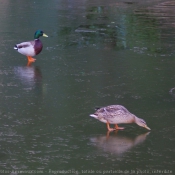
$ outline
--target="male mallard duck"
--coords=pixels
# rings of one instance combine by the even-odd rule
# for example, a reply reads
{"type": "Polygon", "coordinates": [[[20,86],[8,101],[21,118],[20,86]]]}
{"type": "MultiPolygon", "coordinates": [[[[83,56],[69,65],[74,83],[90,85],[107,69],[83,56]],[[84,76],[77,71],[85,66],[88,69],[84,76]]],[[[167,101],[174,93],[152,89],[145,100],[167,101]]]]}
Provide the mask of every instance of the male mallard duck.
{"type": "Polygon", "coordinates": [[[137,117],[133,114],[128,111],[124,106],[120,105],[111,105],[109,106],[103,107],[99,109],[93,114],[89,115],[92,117],[93,117],[98,120],[102,122],[107,124],[107,127],[108,131],[112,131],[116,130],[125,129],[122,127],[118,127],[117,123],[118,124],[122,124],[121,123],[125,124],[130,123],[136,123],[136,124],[149,130],[151,130],[147,125],[145,121],[142,119],[137,117]],[[110,128],[110,125],[108,124],[115,124],[115,128],[110,128]]]}
{"type": "Polygon", "coordinates": [[[27,56],[28,60],[28,62],[35,62],[36,59],[35,59],[31,57],[37,55],[42,51],[42,47],[43,47],[42,43],[39,39],[40,36],[49,37],[44,33],[42,32],[44,31],[38,30],[37,30],[34,35],[34,41],[30,41],[19,43],[21,44],[16,44],[14,48],[16,50],[20,53],[27,56]]]}

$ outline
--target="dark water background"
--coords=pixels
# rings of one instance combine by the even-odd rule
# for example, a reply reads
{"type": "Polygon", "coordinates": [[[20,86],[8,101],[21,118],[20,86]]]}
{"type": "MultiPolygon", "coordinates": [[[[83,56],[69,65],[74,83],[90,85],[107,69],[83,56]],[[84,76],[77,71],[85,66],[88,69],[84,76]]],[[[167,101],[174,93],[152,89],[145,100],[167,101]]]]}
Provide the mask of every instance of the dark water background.
{"type": "Polygon", "coordinates": [[[175,4],[173,0],[168,1],[160,0],[153,1],[149,0],[145,1],[133,0],[129,1],[99,0],[90,1],[84,0],[54,0],[50,1],[44,0],[14,0],[0,0],[0,136],[0,173],[13,175],[22,174],[139,174],[174,174],[175,160],[175,89],[175,61],[175,4]],[[96,107],[109,105],[112,104],[122,104],[130,111],[147,122],[148,126],[152,129],[150,133],[134,124],[124,125],[126,130],[111,133],[107,138],[106,125],[89,117],[96,107]],[[36,29],[42,29],[50,38],[41,38],[44,46],[43,50],[36,58],[36,62],[28,67],[26,57],[13,50],[13,46],[17,43],[33,39],[33,35],[36,29]]]}

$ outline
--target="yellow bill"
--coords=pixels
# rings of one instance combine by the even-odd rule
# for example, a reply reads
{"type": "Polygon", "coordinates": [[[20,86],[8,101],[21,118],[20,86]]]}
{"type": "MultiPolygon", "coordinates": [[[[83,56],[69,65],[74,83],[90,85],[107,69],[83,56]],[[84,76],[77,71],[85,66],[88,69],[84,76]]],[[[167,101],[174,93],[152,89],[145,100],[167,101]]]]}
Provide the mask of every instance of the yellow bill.
{"type": "Polygon", "coordinates": [[[44,32],[43,35],[44,37],[48,37],[48,34],[47,36],[44,32]]]}

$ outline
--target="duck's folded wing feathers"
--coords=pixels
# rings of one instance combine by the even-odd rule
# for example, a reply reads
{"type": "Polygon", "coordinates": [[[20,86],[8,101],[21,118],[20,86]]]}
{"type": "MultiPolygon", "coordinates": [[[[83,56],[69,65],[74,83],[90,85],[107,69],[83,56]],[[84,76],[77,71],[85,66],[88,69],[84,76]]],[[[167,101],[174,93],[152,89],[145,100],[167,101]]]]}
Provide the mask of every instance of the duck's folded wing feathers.
{"type": "Polygon", "coordinates": [[[29,47],[34,46],[34,42],[32,41],[28,41],[30,42],[23,42],[19,44],[16,44],[14,48],[15,49],[19,49],[29,47]]]}

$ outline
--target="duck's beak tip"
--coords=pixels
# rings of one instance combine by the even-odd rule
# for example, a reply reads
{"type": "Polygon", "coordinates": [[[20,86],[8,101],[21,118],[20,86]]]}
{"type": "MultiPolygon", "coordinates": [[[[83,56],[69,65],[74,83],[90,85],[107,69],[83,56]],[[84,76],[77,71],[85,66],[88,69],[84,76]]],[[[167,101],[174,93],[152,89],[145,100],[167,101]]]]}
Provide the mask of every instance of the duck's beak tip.
{"type": "Polygon", "coordinates": [[[148,130],[152,130],[147,126],[144,127],[148,130]]]}

